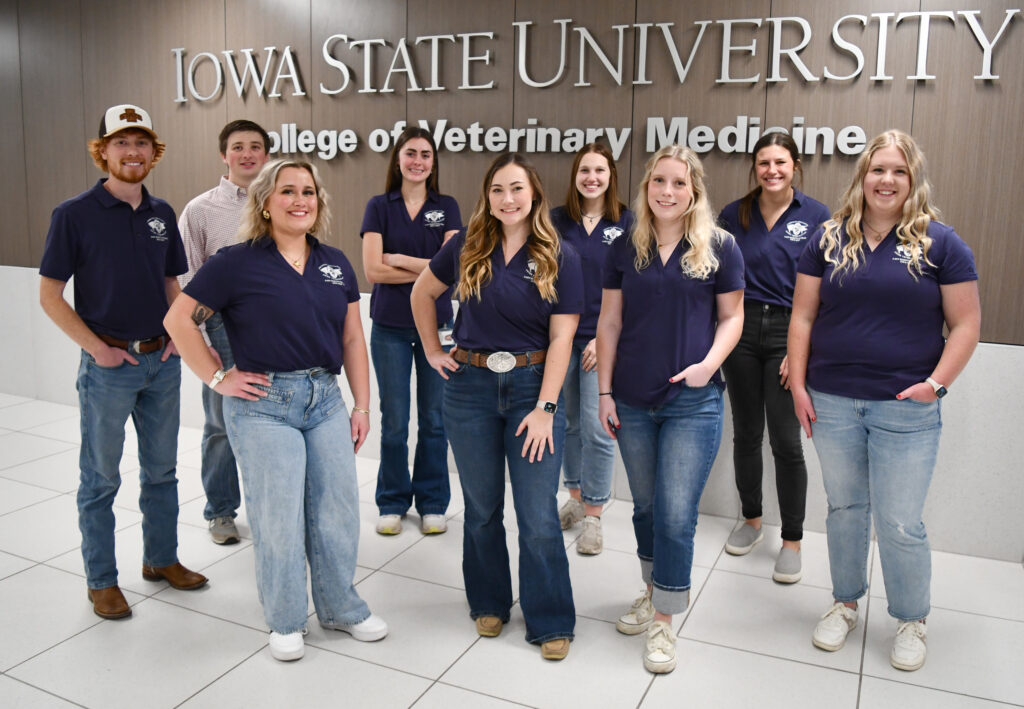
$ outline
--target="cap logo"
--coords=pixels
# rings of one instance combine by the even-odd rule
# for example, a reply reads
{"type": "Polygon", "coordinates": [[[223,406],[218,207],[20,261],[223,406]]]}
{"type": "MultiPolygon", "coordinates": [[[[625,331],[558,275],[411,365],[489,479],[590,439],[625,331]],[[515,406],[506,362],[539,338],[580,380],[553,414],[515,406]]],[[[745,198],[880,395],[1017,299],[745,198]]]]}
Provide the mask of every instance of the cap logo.
{"type": "Polygon", "coordinates": [[[127,108],[124,113],[121,113],[118,118],[127,122],[138,122],[143,121],[143,117],[136,112],[134,108],[127,108]]]}

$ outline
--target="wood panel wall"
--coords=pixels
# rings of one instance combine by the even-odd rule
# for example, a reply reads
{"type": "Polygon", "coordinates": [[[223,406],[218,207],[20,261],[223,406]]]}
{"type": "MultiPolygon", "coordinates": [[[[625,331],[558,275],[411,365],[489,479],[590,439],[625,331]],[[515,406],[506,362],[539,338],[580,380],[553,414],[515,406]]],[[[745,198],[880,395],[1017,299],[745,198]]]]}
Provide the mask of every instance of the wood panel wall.
{"type": "MultiPolygon", "coordinates": [[[[804,82],[790,66],[784,70],[790,81],[766,85],[771,35],[767,25],[738,29],[737,44],[757,40],[757,56],[734,56],[734,75],[762,74],[757,84],[717,85],[723,33],[715,24],[708,27],[685,84],[679,84],[659,31],[652,27],[646,66],[651,85],[634,85],[636,32],[627,29],[622,87],[590,56],[589,88],[577,88],[579,36],[570,30],[567,72],[554,87],[538,89],[521,82],[516,67],[514,21],[530,20],[530,70],[535,79],[550,78],[557,67],[559,32],[555,19],[570,18],[587,27],[612,58],[618,41],[612,25],[669,20],[683,61],[696,37],[695,20],[801,15],[810,22],[815,36],[799,56],[819,76],[826,61],[836,71],[851,70],[853,61],[836,51],[829,36],[832,23],[845,14],[962,9],[944,0],[833,0],[814,4],[792,0],[586,0],[518,0],[514,2],[439,0],[177,0],[154,4],[116,0],[0,0],[0,153],[4,166],[0,179],[9,206],[0,225],[0,265],[37,266],[53,206],[89,187],[100,177],[84,149],[108,104],[133,101],[149,110],[169,150],[146,184],[179,211],[191,197],[215,184],[224,170],[217,149],[217,131],[228,121],[247,116],[273,131],[290,122],[302,129],[354,129],[361,141],[357,152],[318,162],[333,201],[334,227],[330,242],[344,249],[362,277],[359,229],[366,200],[383,189],[388,153],[372,152],[365,143],[371,129],[447,118],[451,126],[524,127],[530,117],[549,127],[632,126],[633,132],[618,163],[622,201],[630,202],[648,156],[644,146],[647,116],[688,116],[691,123],[722,127],[739,115],[758,116],[762,126],[790,126],[795,115],[818,126],[861,125],[870,136],[892,126],[912,132],[926,151],[938,206],[974,250],[980,271],[985,341],[1024,345],[1024,242],[1013,205],[1024,191],[1024,146],[1020,128],[1024,105],[1024,18],[1018,16],[1007,29],[993,60],[1001,81],[975,82],[982,53],[964,21],[933,20],[928,68],[937,80],[908,81],[916,64],[917,24],[913,19],[889,30],[888,70],[895,80],[872,83],[877,26],[844,25],[844,36],[862,39],[867,65],[858,80],[804,82]],[[335,97],[319,93],[319,83],[336,84],[339,75],[320,57],[324,39],[335,32],[357,39],[386,36],[390,47],[377,50],[373,85],[382,86],[397,38],[492,30],[496,39],[478,45],[491,50],[491,63],[474,72],[497,83],[494,90],[459,91],[462,45],[441,43],[442,91],[409,91],[404,78],[393,82],[393,93],[358,93],[363,79],[362,54],[337,44],[333,52],[352,69],[352,87],[335,97]],[[176,103],[173,47],[187,47],[186,64],[196,53],[225,51],[256,48],[261,68],[270,45],[292,47],[307,95],[267,100],[251,91],[239,98],[229,83],[216,101],[176,103]]],[[[467,221],[480,194],[480,180],[493,155],[466,151],[438,155],[443,191],[455,196],[467,221]]],[[[712,151],[704,159],[712,202],[717,209],[748,190],[749,156],[712,151]]],[[[853,158],[817,155],[804,159],[804,191],[835,207],[852,174],[853,158]]],[[[562,202],[570,180],[571,154],[541,153],[533,155],[553,206],[562,202]]],[[[1002,0],[978,0],[986,33],[993,35],[1013,4],[1002,0]]],[[[427,48],[409,46],[420,82],[430,83],[427,48]]],[[[794,29],[786,28],[784,43],[795,41],[794,29]]],[[[198,76],[210,86],[209,65],[198,76]]]]}

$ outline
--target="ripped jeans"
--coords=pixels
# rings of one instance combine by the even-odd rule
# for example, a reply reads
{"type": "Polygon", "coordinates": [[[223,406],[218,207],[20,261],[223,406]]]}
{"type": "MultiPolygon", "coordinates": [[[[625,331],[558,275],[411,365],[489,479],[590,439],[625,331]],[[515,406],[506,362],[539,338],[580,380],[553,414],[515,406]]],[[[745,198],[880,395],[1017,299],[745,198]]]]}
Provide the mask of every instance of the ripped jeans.
{"type": "Polygon", "coordinates": [[[930,611],[930,551],[922,514],[936,459],[941,428],[940,402],[922,403],[911,400],[866,401],[809,390],[817,419],[812,425],[812,439],[820,461],[828,504],[826,524],[834,600],[852,603],[867,592],[867,565],[872,516],[874,520],[890,616],[906,621],[925,619],[930,611]]]}

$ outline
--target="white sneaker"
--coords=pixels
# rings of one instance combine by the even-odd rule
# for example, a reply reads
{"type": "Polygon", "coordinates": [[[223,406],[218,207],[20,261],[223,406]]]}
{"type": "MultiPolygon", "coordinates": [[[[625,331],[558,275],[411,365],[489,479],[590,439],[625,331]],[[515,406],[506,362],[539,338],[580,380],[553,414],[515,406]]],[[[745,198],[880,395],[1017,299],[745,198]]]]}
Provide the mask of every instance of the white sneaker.
{"type": "Polygon", "coordinates": [[[851,609],[841,602],[835,602],[831,608],[821,617],[813,632],[812,641],[815,646],[821,649],[832,652],[836,651],[843,647],[848,634],[857,624],[858,614],[856,609],[851,609]]]}
{"type": "Polygon", "coordinates": [[[402,523],[401,516],[396,514],[381,514],[376,524],[376,533],[383,535],[399,535],[402,531],[402,523]]]}
{"type": "Polygon", "coordinates": [[[445,515],[441,514],[426,514],[421,517],[421,531],[424,535],[441,534],[447,532],[447,527],[445,515]]]}
{"type": "Polygon", "coordinates": [[[616,627],[619,632],[629,635],[635,635],[645,632],[651,625],[655,612],[651,599],[651,594],[648,590],[644,595],[634,601],[629,611],[621,616],[616,623],[616,627]]]}
{"type": "Polygon", "coordinates": [[[355,624],[336,624],[328,625],[321,623],[322,627],[329,629],[337,630],[348,633],[356,640],[364,642],[369,642],[381,640],[388,634],[388,627],[385,621],[381,617],[372,614],[363,621],[355,624]]]}
{"type": "Polygon", "coordinates": [[[647,631],[646,648],[644,658],[644,666],[648,671],[658,674],[672,672],[676,666],[676,660],[675,645],[676,639],[672,632],[670,624],[664,621],[654,621],[647,631]]]}
{"type": "Polygon", "coordinates": [[[563,530],[569,529],[581,521],[585,516],[585,507],[582,501],[570,497],[561,507],[558,512],[560,523],[563,530]]]}
{"type": "Polygon", "coordinates": [[[587,515],[584,519],[582,532],[576,543],[577,549],[577,553],[581,555],[595,555],[600,554],[603,549],[603,538],[601,524],[601,518],[597,516],[587,515]]]}
{"type": "Polygon", "coordinates": [[[271,632],[270,635],[269,645],[272,656],[279,661],[294,661],[302,658],[304,654],[304,641],[302,632],[297,632],[286,634],[280,634],[276,632],[271,632]]]}
{"type": "Polygon", "coordinates": [[[924,665],[927,651],[926,641],[927,630],[924,621],[900,621],[890,656],[890,662],[894,668],[906,671],[915,671],[924,665]]]}

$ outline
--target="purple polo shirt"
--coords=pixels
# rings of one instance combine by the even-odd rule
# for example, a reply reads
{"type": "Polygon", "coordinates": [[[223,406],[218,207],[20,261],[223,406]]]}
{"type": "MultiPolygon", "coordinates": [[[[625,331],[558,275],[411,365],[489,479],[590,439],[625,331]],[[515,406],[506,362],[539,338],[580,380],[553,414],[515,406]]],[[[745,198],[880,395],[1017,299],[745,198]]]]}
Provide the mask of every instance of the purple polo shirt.
{"type": "Polygon", "coordinates": [[[343,364],[342,340],[348,305],[360,299],[356,275],[349,261],[339,249],[320,243],[314,236],[306,235],[311,251],[303,273],[299,274],[278,251],[272,239],[265,237],[257,242],[247,242],[223,248],[207,260],[184,291],[203,305],[222,314],[231,348],[238,368],[245,371],[266,372],[293,371],[321,367],[339,375],[343,364]]]}
{"type": "MultiPolygon", "coordinates": [[[[410,218],[400,191],[375,196],[367,204],[360,232],[361,237],[368,231],[382,234],[384,252],[429,259],[437,253],[443,242],[445,233],[462,228],[460,212],[456,201],[451,197],[429,192],[426,201],[414,219],[410,218]]],[[[413,282],[401,284],[373,284],[370,307],[371,319],[381,325],[398,328],[415,328],[410,305],[410,298],[413,282]]],[[[438,323],[448,322],[453,316],[450,290],[436,301],[438,323]]]]}
{"type": "MultiPolygon", "coordinates": [[[[486,352],[499,351],[518,353],[547,349],[549,342],[549,321],[551,315],[581,313],[583,309],[583,278],[579,256],[572,247],[563,243],[555,287],[558,298],[556,304],[544,300],[533,282],[533,272],[536,267],[525,244],[506,266],[500,243],[491,256],[492,277],[481,289],[480,298],[472,297],[467,302],[461,302],[455,322],[453,337],[459,348],[486,352]]],[[[429,267],[434,276],[447,285],[453,285],[458,278],[460,257],[465,241],[465,232],[461,232],[446,243],[431,261],[429,267]]]]}
{"type": "MultiPolygon", "coordinates": [[[[713,249],[719,261],[718,270],[702,281],[683,274],[680,264],[684,246],[681,241],[664,266],[658,253],[642,271],[635,270],[633,243],[627,238],[616,240],[609,251],[604,273],[604,288],[622,291],[622,326],[617,349],[612,385],[614,396],[632,406],[650,408],[663,406],[677,396],[686,384],[669,382],[670,378],[692,364],[702,361],[707,355],[713,343],[717,322],[717,294],[744,289],[744,267],[742,255],[733,238],[721,232],[725,238],[713,249]]],[[[711,380],[724,389],[720,373],[716,371],[711,380]]]]}
{"type": "Polygon", "coordinates": [[[163,319],[168,309],[165,279],[187,272],[187,261],[172,207],[142,189],[142,200],[137,210],[109,193],[104,186],[105,178],[99,180],[93,188],[60,204],[54,209],[40,266],[42,276],[65,282],[74,276],[74,306],[77,313],[93,332],[127,340],[145,339],[164,334],[163,319]]]}
{"type": "Polygon", "coordinates": [[[615,240],[621,237],[627,237],[634,221],[633,213],[627,209],[623,209],[617,223],[602,217],[589,235],[582,224],[571,219],[564,205],[551,211],[551,218],[563,241],[572,245],[579,254],[583,270],[584,290],[584,307],[574,341],[577,345],[582,347],[595,337],[602,296],[602,271],[607,255],[608,249],[615,240]]]}
{"type": "MultiPolygon", "coordinates": [[[[939,286],[978,280],[972,252],[951,227],[932,220],[926,234],[933,240],[927,256],[934,266],[922,263],[923,271],[916,279],[907,267],[909,254],[892,230],[874,251],[862,247],[861,265],[854,271],[832,278],[834,266],[825,262],[820,242],[823,229],[818,229],[801,257],[798,272],[821,279],[820,304],[812,329],[807,378],[808,386],[825,393],[867,400],[891,400],[902,390],[930,376],[944,349],[942,298],[939,286]]],[[[844,227],[840,248],[847,242],[844,227]]]]}
{"type": "Polygon", "coordinates": [[[752,203],[748,230],[742,228],[738,215],[740,200],[732,202],[723,209],[719,217],[720,224],[734,236],[743,255],[746,282],[745,301],[756,301],[791,308],[796,276],[797,262],[810,237],[823,222],[830,218],[830,212],[825,205],[794,189],[793,200],[771,229],[767,228],[756,198],[752,203]]]}

